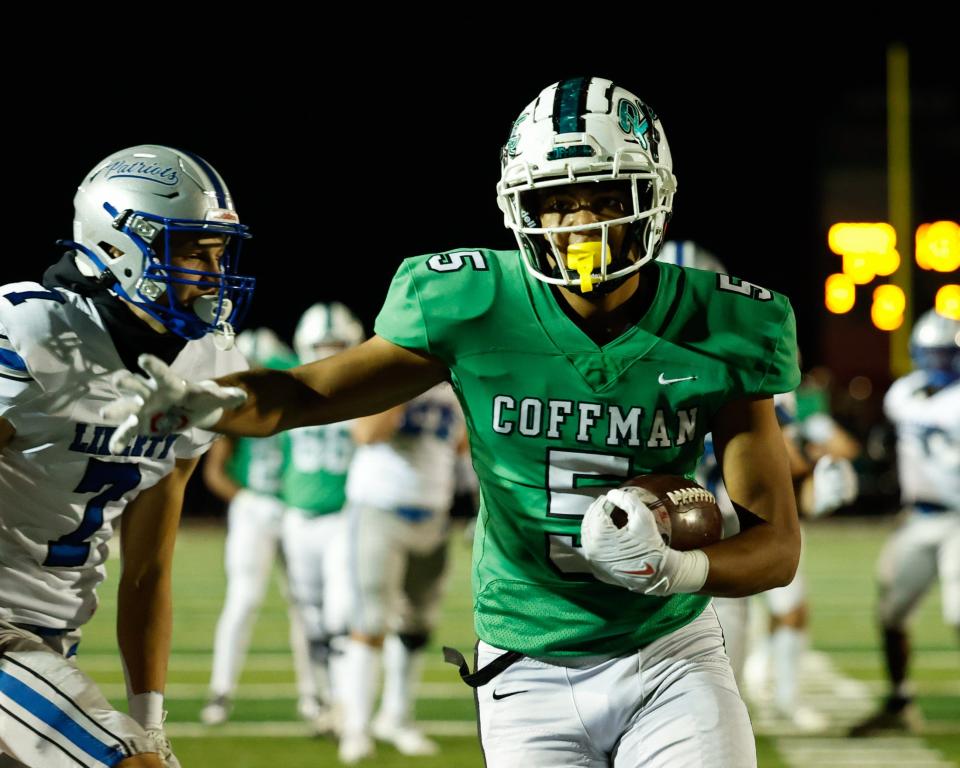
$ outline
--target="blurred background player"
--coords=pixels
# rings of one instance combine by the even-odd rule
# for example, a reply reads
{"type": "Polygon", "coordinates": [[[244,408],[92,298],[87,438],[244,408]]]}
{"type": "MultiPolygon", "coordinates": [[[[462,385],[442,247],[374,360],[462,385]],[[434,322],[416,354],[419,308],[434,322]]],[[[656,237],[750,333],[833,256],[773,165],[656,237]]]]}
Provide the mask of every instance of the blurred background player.
{"type": "MultiPolygon", "coordinates": [[[[318,733],[328,733],[338,731],[339,672],[347,633],[349,594],[336,575],[345,572],[347,566],[344,508],[347,473],[355,450],[348,422],[295,429],[289,432],[289,455],[282,476],[281,497],[287,508],[283,523],[283,546],[287,561],[290,592],[302,620],[317,683],[320,710],[314,722],[318,733]]],[[[359,344],[365,339],[362,325],[345,305],[335,302],[314,304],[302,315],[294,333],[294,348],[301,363],[315,362],[359,344]]]]}
{"type": "Polygon", "coordinates": [[[722,262],[708,250],[691,241],[668,241],[663,244],[657,260],[667,263],[675,264],[679,266],[722,273],[726,273],[726,269],[722,262]]]}
{"type": "MultiPolygon", "coordinates": [[[[822,731],[829,725],[822,713],[800,703],[798,693],[801,662],[808,644],[809,608],[802,556],[796,577],[789,585],[763,593],[762,598],[769,614],[768,629],[743,660],[746,641],[737,635],[748,630],[743,622],[730,630],[731,644],[741,646],[732,653],[738,657],[735,666],[752,697],[764,701],[772,697],[774,718],[803,731],[822,731]]],[[[783,430],[801,517],[814,518],[830,514],[856,499],[859,481],[850,461],[860,453],[860,445],[850,434],[825,413],[803,421],[798,420],[795,393],[775,396],[777,415],[783,430]]]]}
{"type": "Polygon", "coordinates": [[[458,454],[465,450],[465,422],[452,388],[443,382],[405,404],[355,422],[353,432],[358,446],[347,484],[350,546],[349,580],[354,589],[351,611],[351,635],[347,650],[346,683],[343,691],[344,719],[339,758],[348,765],[373,754],[372,736],[391,743],[405,755],[431,755],[438,747],[412,724],[412,705],[421,670],[423,650],[436,623],[442,595],[447,555],[448,514],[453,502],[458,454]],[[382,647],[384,686],[379,712],[370,725],[379,674],[382,647]]]}
{"type": "Polygon", "coordinates": [[[960,635],[960,321],[948,319],[931,310],[919,317],[912,331],[910,349],[915,370],[894,382],[885,396],[884,411],[897,430],[897,460],[904,520],[887,542],[877,562],[879,595],[878,614],[890,691],[880,711],[851,729],[852,736],[868,736],[885,729],[916,731],[922,724],[907,677],[910,657],[910,645],[907,626],[911,616],[938,576],[942,587],[943,621],[960,635]]]}
{"type": "MultiPolygon", "coordinates": [[[[228,504],[227,535],[225,544],[226,596],[215,634],[209,700],[199,716],[206,725],[217,725],[226,721],[248,647],[257,611],[263,600],[277,553],[284,559],[280,546],[284,506],[279,496],[288,435],[284,434],[266,438],[222,438],[211,447],[203,466],[203,478],[212,493],[228,504]]],[[[316,685],[299,614],[292,606],[288,613],[290,622],[290,640],[297,680],[299,715],[312,724],[319,714],[316,685]]],[[[293,352],[268,327],[241,332],[236,345],[252,367],[289,368],[298,364],[293,352]]]]}
{"type": "MultiPolygon", "coordinates": [[[[714,602],[724,629],[725,646],[739,684],[762,698],[767,694],[768,666],[773,665],[773,704],[776,717],[804,730],[820,730],[826,727],[826,720],[817,712],[799,705],[797,693],[800,662],[805,648],[809,614],[805,587],[802,564],[790,585],[762,593],[770,615],[769,633],[748,656],[749,614],[750,598],[715,598],[714,602]]],[[[822,516],[853,500],[857,487],[856,476],[849,461],[859,453],[859,444],[825,413],[799,423],[794,393],[774,396],[778,421],[782,428],[801,513],[808,516],[822,516]]],[[[667,241],[663,247],[658,260],[689,268],[726,273],[726,268],[713,254],[692,241],[667,241]]],[[[725,538],[739,532],[739,522],[724,488],[711,440],[708,436],[700,472],[701,480],[717,497],[725,516],[725,538]]]]}

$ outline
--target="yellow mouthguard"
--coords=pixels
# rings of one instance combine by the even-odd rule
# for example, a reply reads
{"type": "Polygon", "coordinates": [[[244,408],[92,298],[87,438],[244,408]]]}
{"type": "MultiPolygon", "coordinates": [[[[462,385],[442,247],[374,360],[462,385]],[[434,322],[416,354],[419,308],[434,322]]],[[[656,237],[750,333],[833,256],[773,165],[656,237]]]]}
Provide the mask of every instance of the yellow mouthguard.
{"type": "Polygon", "coordinates": [[[585,293],[593,290],[591,274],[594,269],[600,267],[602,255],[604,255],[606,264],[611,263],[611,256],[609,246],[605,247],[607,253],[603,254],[603,245],[602,241],[587,241],[569,245],[566,254],[567,267],[576,271],[579,275],[581,292],[585,293]]]}

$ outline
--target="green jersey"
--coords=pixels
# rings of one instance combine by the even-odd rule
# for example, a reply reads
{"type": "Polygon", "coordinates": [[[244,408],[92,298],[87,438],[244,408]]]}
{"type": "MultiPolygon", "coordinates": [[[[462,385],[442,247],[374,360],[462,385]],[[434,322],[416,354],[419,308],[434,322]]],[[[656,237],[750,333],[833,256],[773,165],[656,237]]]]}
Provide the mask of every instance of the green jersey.
{"type": "Polygon", "coordinates": [[[282,433],[271,437],[261,438],[242,437],[235,440],[233,452],[226,465],[226,472],[238,485],[263,494],[277,496],[280,491],[282,470],[283,470],[286,435],[282,433]]]}
{"type": "Polygon", "coordinates": [[[311,517],[339,512],[344,506],[347,473],[354,450],[348,422],[334,424],[299,428],[289,432],[289,455],[282,478],[282,499],[288,505],[311,517]]]}
{"type": "MultiPolygon", "coordinates": [[[[280,493],[281,481],[288,441],[287,435],[283,433],[265,438],[239,438],[235,440],[233,452],[226,464],[226,472],[238,485],[260,493],[276,496],[280,493]]],[[[298,362],[294,356],[274,355],[263,362],[264,367],[281,370],[296,366],[298,362]]]]}
{"type": "Polygon", "coordinates": [[[473,555],[475,623],[478,636],[492,645],[534,656],[626,653],[691,622],[711,599],[700,595],[646,596],[594,580],[580,552],[580,521],[599,488],[608,488],[641,473],[693,475],[715,412],[728,401],[790,391],[799,383],[793,311],[786,298],[735,278],[660,263],[657,295],[642,319],[612,342],[599,347],[561,310],[548,285],[528,276],[517,251],[463,250],[406,260],[400,267],[375,326],[377,334],[401,346],[425,351],[446,363],[468,422],[472,457],[481,485],[481,504],[473,555]]]}

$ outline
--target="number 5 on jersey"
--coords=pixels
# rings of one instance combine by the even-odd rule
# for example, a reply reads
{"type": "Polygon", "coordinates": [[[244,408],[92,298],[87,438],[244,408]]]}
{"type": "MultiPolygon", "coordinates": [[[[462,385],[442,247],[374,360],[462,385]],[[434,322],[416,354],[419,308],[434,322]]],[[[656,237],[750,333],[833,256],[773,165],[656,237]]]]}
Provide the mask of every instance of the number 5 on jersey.
{"type": "MultiPolygon", "coordinates": [[[[608,454],[550,449],[547,453],[548,475],[547,487],[548,493],[547,517],[580,521],[592,501],[603,492],[618,485],[633,475],[630,458],[608,454]]],[[[575,535],[564,533],[547,533],[547,552],[551,564],[563,577],[583,580],[592,578],[589,566],[581,553],[579,533],[575,535]]]]}

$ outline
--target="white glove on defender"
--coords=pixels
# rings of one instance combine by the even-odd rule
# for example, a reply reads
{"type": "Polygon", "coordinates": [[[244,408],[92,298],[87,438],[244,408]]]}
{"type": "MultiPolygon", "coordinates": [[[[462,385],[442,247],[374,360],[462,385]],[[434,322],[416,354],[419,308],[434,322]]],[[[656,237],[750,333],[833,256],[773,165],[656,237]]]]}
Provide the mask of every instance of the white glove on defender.
{"type": "Polygon", "coordinates": [[[628,488],[610,490],[592,503],[581,523],[581,541],[583,552],[594,576],[599,580],[644,594],[660,596],[683,592],[695,592],[701,589],[706,580],[710,561],[701,550],[682,552],[668,548],[663,542],[653,513],[640,499],[637,491],[628,488]],[[626,513],[627,523],[619,529],[610,517],[615,508],[620,508],[626,513]]]}
{"type": "Polygon", "coordinates": [[[850,460],[823,455],[817,462],[813,471],[813,516],[817,517],[831,513],[840,507],[853,502],[859,493],[858,478],[850,460]]]}
{"type": "Polygon", "coordinates": [[[146,378],[126,370],[113,373],[113,383],[119,395],[118,399],[101,410],[101,417],[120,423],[109,441],[109,450],[116,456],[139,434],[163,435],[193,427],[208,428],[220,419],[225,408],[235,408],[246,400],[245,390],[233,387],[222,387],[210,379],[194,383],[186,381],[171,371],[168,365],[155,356],[144,354],[137,359],[139,364],[147,374],[146,378]]]}

